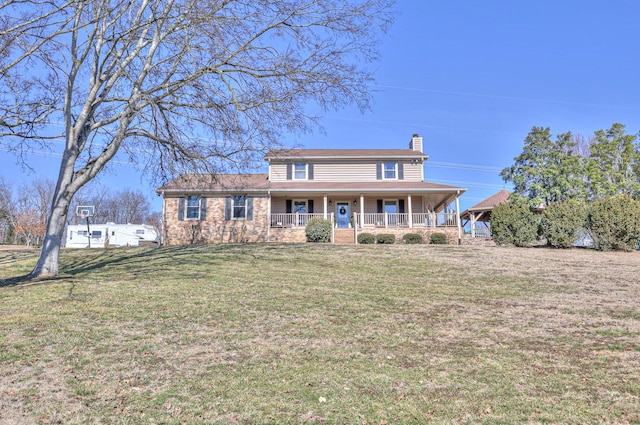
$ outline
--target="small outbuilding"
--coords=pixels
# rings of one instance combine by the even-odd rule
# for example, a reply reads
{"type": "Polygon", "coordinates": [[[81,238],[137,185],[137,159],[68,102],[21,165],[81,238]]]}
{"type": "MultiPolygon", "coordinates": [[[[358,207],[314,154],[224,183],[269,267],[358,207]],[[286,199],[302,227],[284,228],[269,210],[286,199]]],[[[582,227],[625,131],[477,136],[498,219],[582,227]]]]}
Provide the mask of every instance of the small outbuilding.
{"type": "Polygon", "coordinates": [[[461,218],[463,226],[470,224],[471,232],[471,236],[475,238],[478,231],[478,223],[484,223],[484,229],[490,230],[489,222],[491,218],[491,214],[495,206],[508,202],[508,198],[512,193],[504,189],[493,195],[461,213],[461,218]]]}

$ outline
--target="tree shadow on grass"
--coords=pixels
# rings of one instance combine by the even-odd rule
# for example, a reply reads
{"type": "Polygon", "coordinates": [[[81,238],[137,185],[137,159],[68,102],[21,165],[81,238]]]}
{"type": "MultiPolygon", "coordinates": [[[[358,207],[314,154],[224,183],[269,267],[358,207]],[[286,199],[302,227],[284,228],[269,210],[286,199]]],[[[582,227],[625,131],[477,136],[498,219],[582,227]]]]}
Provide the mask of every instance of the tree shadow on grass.
{"type": "Polygon", "coordinates": [[[73,280],[80,276],[90,276],[94,274],[97,278],[131,279],[144,274],[160,273],[165,270],[183,267],[186,273],[190,265],[201,266],[205,263],[215,268],[215,262],[228,261],[234,257],[249,255],[255,258],[256,244],[231,244],[209,245],[201,245],[186,245],[157,247],[144,249],[138,248],[120,248],[104,249],[98,253],[94,250],[75,250],[69,255],[62,255],[60,266],[60,272],[57,276],[42,278],[33,278],[29,275],[18,276],[0,280],[0,287],[23,286],[73,280]]]}
{"type": "Polygon", "coordinates": [[[59,281],[67,280],[69,276],[59,275],[54,277],[38,278],[34,278],[30,274],[22,275],[4,279],[0,279],[0,288],[20,286],[31,286],[59,281]]]}

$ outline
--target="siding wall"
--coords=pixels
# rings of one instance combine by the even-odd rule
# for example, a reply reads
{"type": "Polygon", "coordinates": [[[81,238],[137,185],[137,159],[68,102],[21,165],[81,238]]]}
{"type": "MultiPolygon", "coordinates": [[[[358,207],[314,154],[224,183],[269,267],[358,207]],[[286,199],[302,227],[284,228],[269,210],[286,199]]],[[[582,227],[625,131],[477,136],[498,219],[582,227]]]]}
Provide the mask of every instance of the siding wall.
{"type": "MultiPolygon", "coordinates": [[[[313,163],[314,181],[341,182],[345,181],[352,182],[369,182],[376,181],[376,165],[377,161],[366,163],[357,162],[353,163],[339,162],[331,162],[313,163]]],[[[404,180],[409,181],[422,181],[422,174],[423,164],[414,164],[410,162],[403,162],[404,180]]],[[[287,163],[271,163],[270,168],[271,181],[287,181],[287,163]]]]}

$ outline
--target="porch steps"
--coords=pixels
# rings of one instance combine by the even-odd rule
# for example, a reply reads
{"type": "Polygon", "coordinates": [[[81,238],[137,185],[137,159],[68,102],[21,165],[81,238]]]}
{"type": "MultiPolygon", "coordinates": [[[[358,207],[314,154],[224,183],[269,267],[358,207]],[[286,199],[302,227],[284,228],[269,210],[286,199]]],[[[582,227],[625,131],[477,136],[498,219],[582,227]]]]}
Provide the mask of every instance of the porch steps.
{"type": "Polygon", "coordinates": [[[339,244],[355,244],[355,231],[351,227],[346,229],[334,229],[334,243],[339,244]]]}

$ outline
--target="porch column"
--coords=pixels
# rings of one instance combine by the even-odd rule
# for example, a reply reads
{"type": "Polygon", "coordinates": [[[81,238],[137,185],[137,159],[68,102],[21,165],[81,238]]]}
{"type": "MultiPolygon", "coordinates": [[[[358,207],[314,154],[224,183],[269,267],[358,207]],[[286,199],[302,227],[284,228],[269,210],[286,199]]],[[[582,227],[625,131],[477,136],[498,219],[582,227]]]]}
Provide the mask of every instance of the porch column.
{"type": "Polygon", "coordinates": [[[475,213],[470,213],[471,231],[471,237],[475,239],[476,223],[475,213]]]}
{"type": "Polygon", "coordinates": [[[363,227],[364,227],[364,195],[362,194],[360,194],[360,226],[363,227]]]}
{"type": "Polygon", "coordinates": [[[328,206],[328,198],[326,193],[324,194],[323,195],[323,217],[326,221],[327,218],[328,206]]]}
{"type": "Polygon", "coordinates": [[[410,194],[407,195],[408,211],[408,224],[409,228],[413,228],[412,215],[412,195],[410,194]]]}
{"type": "Polygon", "coordinates": [[[455,199],[456,205],[456,215],[457,219],[458,235],[458,244],[461,245],[462,243],[462,237],[461,220],[460,216],[459,197],[459,192],[458,192],[455,199]]]}
{"type": "Polygon", "coordinates": [[[267,211],[267,242],[270,242],[270,238],[271,218],[271,209],[272,207],[271,202],[272,204],[270,189],[268,192],[267,200],[268,198],[267,211]]]}

